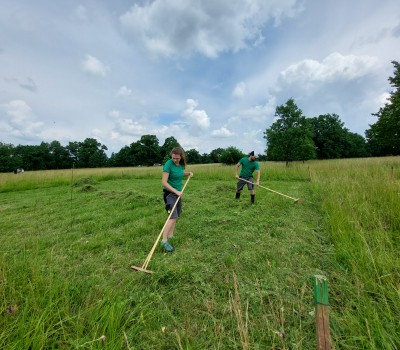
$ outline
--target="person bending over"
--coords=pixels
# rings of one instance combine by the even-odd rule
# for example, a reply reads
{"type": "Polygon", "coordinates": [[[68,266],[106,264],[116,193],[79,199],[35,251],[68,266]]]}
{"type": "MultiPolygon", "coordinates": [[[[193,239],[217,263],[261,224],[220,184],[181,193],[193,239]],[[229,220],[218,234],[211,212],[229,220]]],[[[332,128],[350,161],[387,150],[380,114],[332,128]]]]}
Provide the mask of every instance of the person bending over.
{"type": "Polygon", "coordinates": [[[185,167],[186,165],[184,152],[181,147],[174,147],[171,152],[171,158],[164,164],[162,176],[163,196],[166,210],[169,214],[178,199],[179,201],[165,227],[161,243],[167,252],[172,252],[174,249],[168,241],[173,237],[177,218],[180,217],[182,209],[182,180],[184,176],[193,177],[193,172],[185,172],[185,167]]]}
{"type": "Polygon", "coordinates": [[[259,185],[260,177],[260,169],[259,164],[256,160],[256,156],[252,150],[247,157],[241,158],[235,167],[236,173],[236,179],[238,179],[236,194],[236,199],[239,199],[242,190],[245,184],[250,192],[251,204],[254,204],[255,199],[253,172],[256,171],[257,175],[257,179],[254,185],[259,185]],[[238,171],[240,166],[242,167],[239,176],[238,171]]]}

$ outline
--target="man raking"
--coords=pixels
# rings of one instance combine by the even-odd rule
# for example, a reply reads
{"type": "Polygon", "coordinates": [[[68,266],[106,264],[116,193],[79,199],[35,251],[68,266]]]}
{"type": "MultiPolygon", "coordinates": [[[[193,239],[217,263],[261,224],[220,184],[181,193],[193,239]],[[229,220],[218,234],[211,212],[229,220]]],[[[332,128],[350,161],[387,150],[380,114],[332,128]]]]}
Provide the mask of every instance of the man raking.
{"type": "Polygon", "coordinates": [[[246,157],[241,158],[235,167],[236,173],[236,179],[238,179],[236,195],[236,199],[239,199],[243,187],[247,184],[248,189],[250,192],[251,200],[251,204],[254,204],[255,198],[254,185],[259,186],[260,174],[261,176],[259,163],[256,161],[256,157],[253,151],[246,157]],[[253,175],[255,170],[257,174],[257,179],[254,184],[253,175]],[[239,176],[238,171],[240,166],[242,167],[239,176]],[[243,181],[243,179],[247,181],[243,181]]]}

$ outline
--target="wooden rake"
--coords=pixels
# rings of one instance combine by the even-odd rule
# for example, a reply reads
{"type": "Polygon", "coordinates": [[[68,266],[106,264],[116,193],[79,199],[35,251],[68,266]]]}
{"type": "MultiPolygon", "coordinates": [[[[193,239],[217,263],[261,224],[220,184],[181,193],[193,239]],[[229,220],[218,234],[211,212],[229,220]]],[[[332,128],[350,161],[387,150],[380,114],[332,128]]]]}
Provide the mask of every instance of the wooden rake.
{"type": "Polygon", "coordinates": [[[265,189],[276,194],[289,198],[295,201],[293,202],[296,203],[300,200],[299,198],[295,198],[284,194],[273,190],[266,187],[260,185],[256,185],[256,184],[239,177],[239,179],[246,182],[265,189]]]}
{"type": "MultiPolygon", "coordinates": [[[[149,263],[156,248],[158,243],[161,238],[166,226],[174,211],[181,197],[178,197],[165,223],[156,240],[152,248],[144,262],[142,266],[141,267],[132,265],[131,268],[138,271],[148,273],[152,275],[153,271],[147,269],[149,263]]],[[[189,176],[181,192],[183,193],[187,184],[188,184],[190,177],[191,176],[189,176]]]]}

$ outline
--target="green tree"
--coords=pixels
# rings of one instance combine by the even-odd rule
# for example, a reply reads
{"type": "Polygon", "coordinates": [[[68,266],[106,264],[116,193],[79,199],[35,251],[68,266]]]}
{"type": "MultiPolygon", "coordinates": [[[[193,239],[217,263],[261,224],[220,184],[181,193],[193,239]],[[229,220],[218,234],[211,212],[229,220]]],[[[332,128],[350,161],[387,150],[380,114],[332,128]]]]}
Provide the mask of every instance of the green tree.
{"type": "Polygon", "coordinates": [[[124,146],[120,151],[115,154],[113,153],[110,158],[109,161],[110,166],[120,167],[124,167],[135,166],[135,159],[130,146],[124,146]]]}
{"type": "Polygon", "coordinates": [[[377,122],[371,125],[369,129],[365,132],[369,152],[374,156],[400,155],[400,64],[396,61],[392,61],[394,68],[394,76],[388,78],[393,90],[390,94],[388,101],[377,113],[373,114],[378,117],[377,122]]]}
{"type": "Polygon", "coordinates": [[[295,103],[293,99],[289,99],[285,105],[278,106],[274,115],[278,118],[264,134],[267,144],[267,159],[275,161],[285,161],[287,165],[289,161],[315,159],[316,155],[315,146],[312,138],[313,134],[310,121],[305,117],[295,103]]]}
{"type": "Polygon", "coordinates": [[[316,149],[318,159],[332,159],[343,158],[347,145],[347,130],[344,126],[344,123],[340,121],[339,115],[334,114],[324,114],[326,115],[321,115],[315,118],[311,118],[311,123],[313,130],[313,139],[316,149]]]}
{"type": "Polygon", "coordinates": [[[76,141],[72,142],[69,142],[67,146],[66,145],[66,150],[68,151],[70,159],[72,160],[73,164],[73,166],[76,166],[78,160],[78,156],[80,145],[80,143],[76,141]]]}
{"type": "Polygon", "coordinates": [[[157,163],[161,163],[160,149],[159,144],[158,138],[154,135],[143,135],[139,141],[131,143],[130,148],[131,159],[133,159],[133,165],[137,166],[141,165],[150,166],[157,163]]]}
{"type": "Polygon", "coordinates": [[[211,163],[219,163],[220,161],[220,157],[222,153],[225,150],[222,148],[218,148],[213,150],[210,152],[211,163]]]}
{"type": "Polygon", "coordinates": [[[18,145],[15,149],[15,156],[18,160],[17,163],[19,168],[23,168],[26,170],[47,170],[46,159],[49,159],[49,151],[45,144],[38,145],[40,146],[35,145],[31,146],[32,145],[18,145]]]}
{"type": "Polygon", "coordinates": [[[207,153],[203,153],[201,156],[201,163],[203,164],[207,164],[212,163],[212,161],[210,155],[207,153]]]}
{"type": "Polygon", "coordinates": [[[105,167],[107,163],[107,156],[105,152],[108,148],[104,145],[103,145],[93,138],[87,138],[82,142],[80,142],[77,154],[77,168],[90,168],[105,167]]]}
{"type": "Polygon", "coordinates": [[[163,159],[167,156],[169,160],[170,156],[170,153],[174,147],[181,147],[178,141],[173,136],[169,136],[171,137],[166,138],[163,145],[161,146],[160,151],[160,155],[161,159],[163,159]]]}
{"type": "Polygon", "coordinates": [[[345,158],[358,158],[367,157],[368,155],[366,140],[361,135],[347,131],[346,134],[346,146],[343,153],[342,157],[345,158]]]}
{"type": "Polygon", "coordinates": [[[230,146],[222,151],[219,158],[220,162],[225,164],[228,165],[236,164],[241,158],[245,156],[245,154],[237,148],[232,146],[230,146]]]}
{"type": "Polygon", "coordinates": [[[267,159],[267,158],[266,154],[259,154],[257,155],[258,161],[266,161],[267,159]]]}
{"type": "Polygon", "coordinates": [[[186,160],[188,164],[201,164],[202,162],[202,157],[199,152],[195,149],[190,149],[186,151],[185,150],[186,160]]]}
{"type": "Polygon", "coordinates": [[[69,152],[67,148],[62,146],[59,141],[54,140],[50,144],[42,142],[42,145],[48,149],[49,153],[49,158],[50,159],[46,160],[48,169],[67,169],[72,167],[72,160],[70,156],[69,152]]]}
{"type": "Polygon", "coordinates": [[[11,144],[7,144],[0,142],[0,172],[10,172],[19,167],[20,167],[18,160],[19,159],[15,157],[15,149],[13,145],[11,144]]]}

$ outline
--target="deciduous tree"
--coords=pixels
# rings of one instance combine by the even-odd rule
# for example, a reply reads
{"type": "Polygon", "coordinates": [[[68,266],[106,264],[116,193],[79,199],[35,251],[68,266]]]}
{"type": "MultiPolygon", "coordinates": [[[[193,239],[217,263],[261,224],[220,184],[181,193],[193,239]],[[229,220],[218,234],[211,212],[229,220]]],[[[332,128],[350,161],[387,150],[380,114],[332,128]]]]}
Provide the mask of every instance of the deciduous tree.
{"type": "Polygon", "coordinates": [[[190,164],[201,164],[202,162],[202,157],[200,153],[195,149],[190,149],[186,151],[185,150],[186,159],[189,165],[190,164]]]}
{"type": "Polygon", "coordinates": [[[241,158],[245,156],[245,154],[237,148],[232,146],[230,146],[222,151],[220,156],[219,158],[221,163],[223,163],[229,165],[236,164],[241,158]]]}
{"type": "Polygon", "coordinates": [[[77,153],[77,167],[82,168],[91,168],[102,167],[106,166],[107,160],[107,156],[105,152],[108,148],[93,138],[86,138],[83,142],[79,142],[79,146],[77,153]]]}
{"type": "Polygon", "coordinates": [[[340,121],[339,115],[334,114],[325,114],[311,119],[311,123],[313,130],[313,139],[316,149],[318,159],[333,159],[342,158],[345,152],[347,145],[347,130],[344,126],[344,123],[340,121]]]}
{"type": "Polygon", "coordinates": [[[161,159],[165,160],[163,159],[166,157],[170,158],[170,153],[174,147],[181,147],[179,143],[175,137],[171,136],[165,139],[164,143],[161,147],[160,152],[161,159]]]}
{"type": "Polygon", "coordinates": [[[264,137],[267,141],[267,159],[275,161],[284,161],[288,164],[289,161],[305,160],[316,158],[315,146],[312,138],[313,134],[310,121],[305,117],[295,103],[293,99],[289,99],[285,105],[278,106],[274,115],[278,118],[264,134],[264,137]]]}
{"type": "Polygon", "coordinates": [[[11,144],[7,144],[0,142],[0,172],[10,172],[12,171],[16,168],[21,166],[18,160],[15,156],[15,150],[13,145],[11,144]]]}
{"type": "Polygon", "coordinates": [[[400,63],[396,61],[392,61],[395,69],[394,72],[394,76],[388,79],[393,89],[387,102],[383,108],[382,106],[376,114],[372,114],[379,118],[376,123],[370,125],[370,129],[366,130],[365,134],[366,136],[368,148],[372,155],[375,156],[400,155],[400,63]]]}

